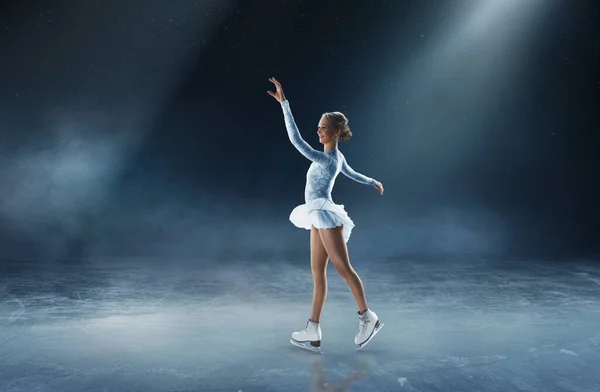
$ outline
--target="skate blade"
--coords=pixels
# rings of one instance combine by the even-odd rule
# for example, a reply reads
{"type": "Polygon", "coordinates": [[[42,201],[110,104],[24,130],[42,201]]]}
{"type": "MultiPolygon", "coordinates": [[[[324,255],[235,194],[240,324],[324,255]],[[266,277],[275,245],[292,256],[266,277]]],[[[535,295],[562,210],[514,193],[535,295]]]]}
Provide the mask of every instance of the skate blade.
{"type": "Polygon", "coordinates": [[[291,343],[296,346],[305,350],[310,351],[316,353],[323,354],[321,347],[315,347],[310,344],[310,342],[301,342],[290,339],[290,343],[291,343]]]}
{"type": "Polygon", "coordinates": [[[374,329],[374,330],[370,337],[364,342],[358,345],[357,346],[356,350],[359,351],[363,349],[375,336],[382,328],[385,324],[381,322],[380,322],[378,327],[374,329]]]}

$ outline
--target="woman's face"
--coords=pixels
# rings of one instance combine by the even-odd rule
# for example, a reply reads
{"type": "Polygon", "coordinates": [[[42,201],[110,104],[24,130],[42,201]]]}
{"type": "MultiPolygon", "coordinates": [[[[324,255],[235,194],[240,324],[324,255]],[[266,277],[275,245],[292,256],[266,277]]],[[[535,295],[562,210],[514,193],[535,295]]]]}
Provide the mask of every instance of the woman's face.
{"type": "Polygon", "coordinates": [[[339,130],[335,129],[333,125],[330,123],[324,114],[319,121],[317,133],[319,137],[319,143],[326,144],[332,142],[336,140],[336,134],[339,133],[339,130]]]}

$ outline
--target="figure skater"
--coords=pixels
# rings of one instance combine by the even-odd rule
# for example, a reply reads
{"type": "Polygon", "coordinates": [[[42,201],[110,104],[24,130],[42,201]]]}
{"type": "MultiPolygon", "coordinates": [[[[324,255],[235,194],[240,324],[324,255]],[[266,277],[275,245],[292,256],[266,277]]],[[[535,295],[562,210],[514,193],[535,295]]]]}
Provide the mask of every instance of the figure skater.
{"type": "Polygon", "coordinates": [[[338,205],[333,202],[331,194],[335,180],[340,171],[348,177],[360,183],[373,186],[383,195],[383,187],[381,183],[354,171],[348,164],[344,156],[338,149],[338,140],[347,141],[352,134],[348,126],[348,120],[341,112],[324,113],[319,121],[317,133],[320,141],[324,146],[324,151],[315,150],[302,138],[293,118],[289,104],[284,95],[281,84],[274,78],[269,78],[276,88],[276,92],[268,91],[281,105],[289,138],[298,151],[312,162],[308,170],[305,191],[305,204],[299,205],[292,211],[289,219],[297,227],[310,230],[311,266],[314,288],[311,315],[304,330],[292,334],[291,344],[313,351],[320,352],[322,334],[319,322],[327,291],[326,268],[330,258],[340,276],[348,283],[358,307],[359,328],[354,340],[358,350],[362,348],[373,338],[383,325],[376,314],[368,308],[361,279],[350,264],[346,243],[349,239],[354,224],[346,212],[343,205],[338,205]]]}

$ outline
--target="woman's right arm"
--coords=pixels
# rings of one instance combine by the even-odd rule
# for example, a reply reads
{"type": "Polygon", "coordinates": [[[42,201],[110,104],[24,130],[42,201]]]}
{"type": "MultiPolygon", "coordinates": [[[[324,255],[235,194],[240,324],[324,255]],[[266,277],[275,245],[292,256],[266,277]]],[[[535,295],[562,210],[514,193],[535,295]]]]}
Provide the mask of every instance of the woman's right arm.
{"type": "Polygon", "coordinates": [[[299,152],[311,161],[322,161],[327,158],[325,153],[314,149],[305,141],[303,140],[297,127],[290,109],[289,103],[286,99],[280,82],[273,77],[268,79],[276,86],[276,92],[266,91],[280,103],[283,110],[286,127],[289,139],[299,152]]]}
{"type": "Polygon", "coordinates": [[[324,159],[325,153],[314,149],[302,138],[294,120],[289,104],[289,101],[285,100],[280,103],[284,114],[285,123],[289,139],[299,152],[311,161],[319,161],[324,159]]]}

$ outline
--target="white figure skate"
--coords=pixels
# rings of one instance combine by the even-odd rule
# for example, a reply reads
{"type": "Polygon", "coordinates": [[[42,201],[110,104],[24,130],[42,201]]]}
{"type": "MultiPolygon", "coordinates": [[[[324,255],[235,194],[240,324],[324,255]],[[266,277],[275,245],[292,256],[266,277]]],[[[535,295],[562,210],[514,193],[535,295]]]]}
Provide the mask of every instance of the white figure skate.
{"type": "Polygon", "coordinates": [[[376,314],[372,310],[368,310],[361,315],[358,315],[359,321],[359,328],[357,333],[355,337],[355,343],[357,346],[357,351],[362,349],[368,344],[384,325],[384,323],[381,323],[376,314]]]}
{"type": "Polygon", "coordinates": [[[303,349],[322,354],[321,347],[322,332],[321,331],[320,324],[312,321],[308,319],[307,325],[305,329],[301,331],[292,333],[292,338],[290,341],[292,344],[303,349]]]}

